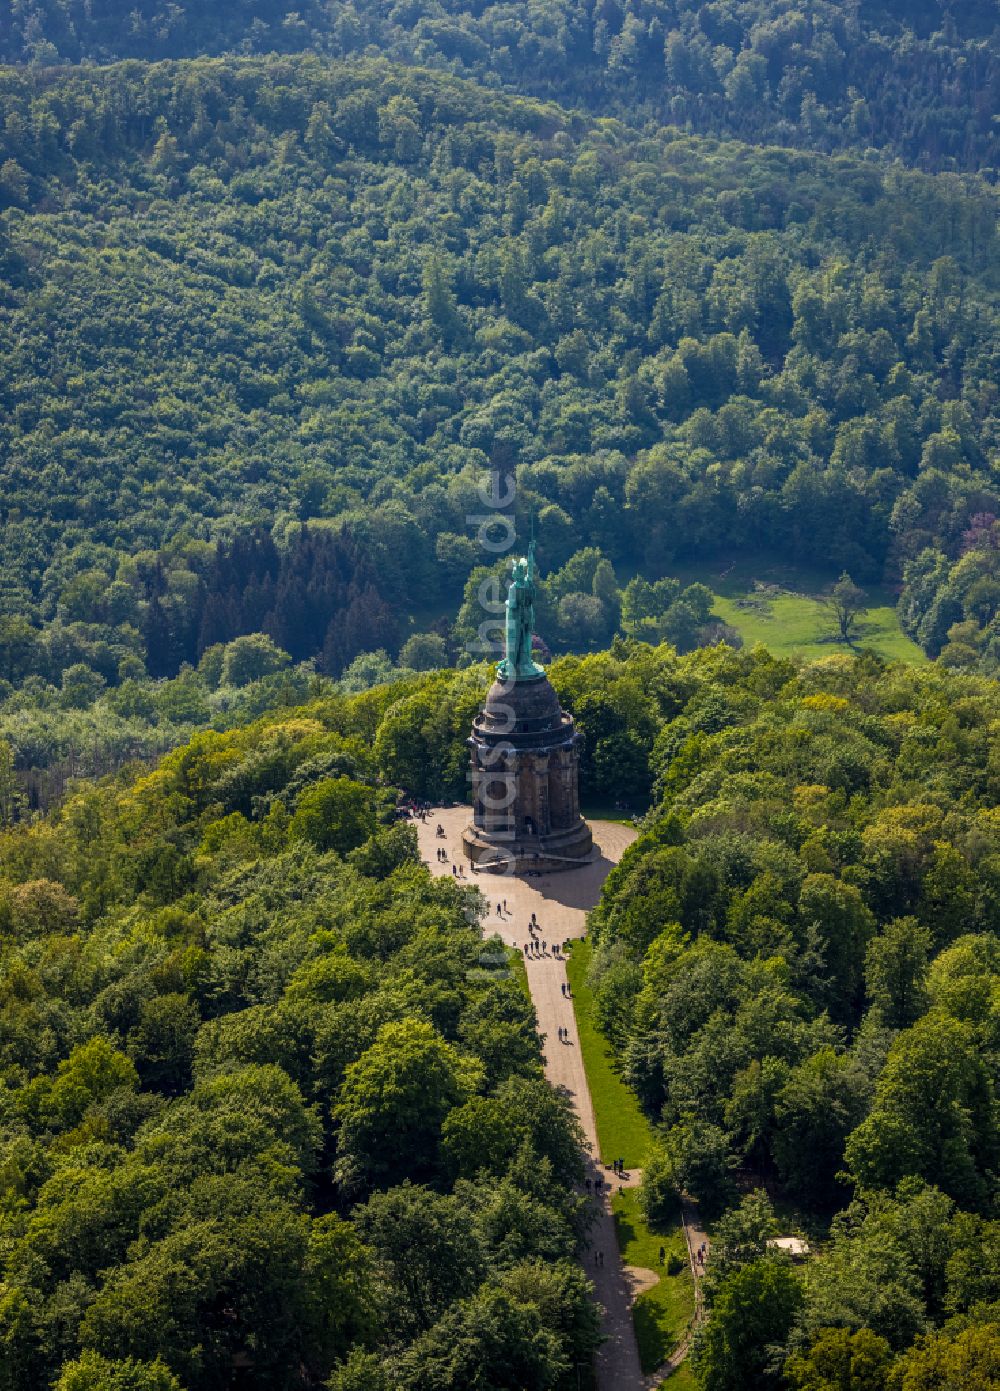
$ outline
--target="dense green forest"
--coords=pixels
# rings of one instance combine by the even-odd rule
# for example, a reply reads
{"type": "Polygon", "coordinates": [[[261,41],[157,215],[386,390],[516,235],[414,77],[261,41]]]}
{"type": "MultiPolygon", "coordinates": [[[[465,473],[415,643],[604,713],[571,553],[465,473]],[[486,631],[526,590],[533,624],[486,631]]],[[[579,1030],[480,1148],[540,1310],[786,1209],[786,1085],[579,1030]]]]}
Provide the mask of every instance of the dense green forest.
{"type": "MultiPolygon", "coordinates": [[[[88,666],[105,682],[172,675],[217,643],[262,630],[293,657],[337,677],[362,650],[399,651],[408,612],[453,620],[480,548],[469,522],[484,510],[475,486],[486,469],[518,472],[517,520],[536,515],[542,569],[556,573],[582,548],[596,549],[620,573],[662,578],[675,560],[750,545],[892,583],[929,547],[956,558],[975,518],[1000,511],[996,470],[996,198],[984,180],[660,131],[651,135],[440,76],[369,62],[333,64],[309,56],[0,73],[0,295],[2,509],[0,677],[17,686],[33,675],[58,688],[68,667],[88,666]]],[[[590,611],[590,641],[607,641],[600,614],[590,611]]]]}
{"type": "Polygon", "coordinates": [[[1000,93],[1000,69],[992,38],[997,16],[988,4],[947,4],[942,0],[860,0],[847,6],[821,0],[798,6],[766,0],[614,0],[577,4],[561,0],[521,7],[503,3],[464,4],[414,0],[383,7],[364,0],[307,0],[294,12],[271,0],[201,3],[190,0],[13,0],[10,24],[0,32],[0,61],[46,65],[131,58],[150,60],[211,54],[315,51],[344,58],[379,53],[401,64],[435,67],[635,122],[666,122],[696,131],[813,148],[884,148],[931,168],[997,166],[991,119],[1000,93]]]}
{"type": "Polygon", "coordinates": [[[1000,580],[997,551],[1000,544],[1000,524],[994,514],[986,513],[973,517],[956,555],[929,546],[907,564],[900,602],[900,618],[906,629],[931,656],[939,657],[949,665],[968,668],[977,667],[995,673],[1000,665],[1000,647],[998,643],[997,607],[992,597],[1000,580]]]}
{"type": "Polygon", "coordinates": [[[271,717],[238,733],[200,735],[142,778],[80,789],[53,819],[3,836],[0,924],[2,1019],[0,1110],[0,1382],[13,1391],[191,1390],[239,1385],[269,1388],[327,1384],[342,1391],[574,1387],[593,1354],[597,1320],[576,1255],[586,1228],[578,1143],[569,1103],[543,1081],[533,1010],[500,942],[482,941],[479,894],[431,877],[417,859],[413,828],[395,823],[370,744],[398,693],[384,689],[372,696],[332,699],[271,717]]]}
{"type": "MultiPolygon", "coordinates": [[[[482,940],[476,892],[430,877],[416,861],[411,829],[391,820],[392,786],[446,798],[465,783],[465,732],[489,675],[480,668],[416,676],[354,696],[329,694],[230,732],[201,733],[150,771],[78,787],[52,816],[0,832],[2,1048],[0,1370],[13,1391],[207,1388],[230,1385],[234,1366],[248,1387],[328,1383],[337,1391],[573,1388],[593,1349],[595,1328],[575,1255],[584,1234],[573,1127],[563,1102],[542,1083],[531,1008],[499,945],[482,940]]],[[[995,749],[1000,687],[985,677],[841,654],[807,665],[722,645],[689,653],[620,639],[607,653],[557,659],[551,678],[586,735],[585,786],[607,797],[653,792],[654,811],[608,883],[592,922],[597,1015],[661,1137],[645,1171],[643,1202],[655,1213],[684,1185],[717,1223],[695,1372],[710,1391],[785,1384],[796,1391],[930,1391],[983,1386],[1000,1338],[996,1004],[1000,974],[1000,780],[995,749]],[[790,1207],[823,1244],[802,1269],[766,1246],[790,1207]]]]}
{"type": "Polygon", "coordinates": [[[592,1218],[571,1097],[549,1086],[522,961],[488,935],[482,894],[422,866],[399,793],[441,804],[467,798],[468,729],[493,673],[483,597],[509,567],[507,540],[537,538],[536,650],[579,731],[584,804],[649,808],[589,919],[588,1029],[652,1145],[632,1207],[650,1231],[670,1232],[682,1194],[695,1199],[712,1244],[685,1382],[706,1391],[997,1391],[1000,1365],[1000,433],[996,117],[1000,87],[996,7],[931,0],[537,0],[520,8],[495,0],[304,0],[294,12],[269,0],[0,0],[0,1389],[31,1391],[585,1391],[600,1333],[584,1254],[592,1218]],[[777,656],[753,640],[790,613],[801,623],[777,656]],[[795,1264],[772,1241],[792,1229],[809,1239],[810,1259],[795,1264]]]}
{"type": "Polygon", "coordinates": [[[645,691],[657,804],[641,836],[610,876],[593,921],[597,1007],[630,1081],[662,1129],[662,1146],[643,1176],[647,1206],[670,1205],[679,1186],[698,1195],[706,1212],[721,1214],[708,1285],[710,1316],[695,1353],[699,1377],[712,1390],[778,1385],[766,1372],[780,1346],[786,1384],[801,1391],[992,1386],[1000,1335],[996,1202],[999,1147],[995,1021],[1000,963],[1000,852],[995,734],[1000,690],[993,681],[838,656],[796,670],[762,652],[735,654],[722,648],[681,659],[660,651],[585,660],[575,679],[603,664],[611,689],[633,669],[645,691]],[[800,1275],[766,1241],[779,1230],[771,1198],[795,1208],[828,1241],[800,1275]]]}

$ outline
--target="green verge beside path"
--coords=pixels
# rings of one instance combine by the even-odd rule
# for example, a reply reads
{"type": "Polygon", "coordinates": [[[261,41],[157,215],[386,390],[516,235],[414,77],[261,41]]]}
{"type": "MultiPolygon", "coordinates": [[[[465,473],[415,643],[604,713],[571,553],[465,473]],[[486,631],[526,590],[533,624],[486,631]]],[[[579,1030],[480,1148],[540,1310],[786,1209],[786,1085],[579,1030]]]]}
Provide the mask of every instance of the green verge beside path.
{"type": "MultiPolygon", "coordinates": [[[[635,1187],[614,1196],[611,1204],[619,1247],[626,1265],[652,1271],[659,1277],[656,1284],[637,1296],[632,1312],[642,1370],[646,1374],[661,1366],[685,1336],[695,1309],[694,1290],[679,1208],[675,1220],[661,1231],[654,1230],[643,1220],[635,1187]],[[667,1275],[666,1263],[673,1254],[682,1262],[676,1275],[667,1275]],[[660,1247],[665,1250],[665,1265],[659,1263],[660,1247]]],[[[594,1015],[594,999],[586,980],[593,949],[588,941],[573,942],[567,965],[581,1050],[593,1107],[602,1163],[623,1157],[627,1169],[641,1169],[653,1143],[653,1131],[636,1098],[615,1069],[613,1052],[598,1028],[594,1015]]],[[[683,1367],[669,1380],[670,1391],[683,1391],[689,1371],[683,1367]]]]}
{"type": "Polygon", "coordinates": [[[532,998],[523,953],[515,948],[505,948],[510,967],[519,986],[526,999],[531,1002],[532,998]]]}
{"type": "Polygon", "coordinates": [[[689,1361],[684,1361],[668,1379],[661,1383],[661,1391],[698,1391],[698,1384],[696,1380],[689,1361]]]}
{"type": "Polygon", "coordinates": [[[642,1369],[647,1373],[662,1365],[684,1337],[694,1312],[693,1283],[679,1210],[675,1221],[665,1231],[652,1231],[643,1219],[640,1208],[638,1189],[629,1189],[613,1197],[612,1206],[619,1245],[625,1263],[630,1266],[653,1270],[659,1277],[657,1284],[640,1294],[633,1307],[633,1319],[642,1369]],[[669,1275],[667,1263],[672,1256],[677,1258],[677,1270],[669,1275]],[[659,1253],[662,1246],[665,1252],[665,1263],[660,1266],[659,1253]]]}
{"type": "Polygon", "coordinates": [[[616,1158],[624,1158],[626,1168],[641,1168],[652,1143],[652,1130],[633,1092],[628,1088],[614,1068],[614,1054],[595,1023],[593,994],[586,980],[592,951],[589,941],[573,942],[567,965],[567,974],[574,998],[574,1009],[586,1073],[591,1095],[602,1163],[609,1164],[616,1158]]]}

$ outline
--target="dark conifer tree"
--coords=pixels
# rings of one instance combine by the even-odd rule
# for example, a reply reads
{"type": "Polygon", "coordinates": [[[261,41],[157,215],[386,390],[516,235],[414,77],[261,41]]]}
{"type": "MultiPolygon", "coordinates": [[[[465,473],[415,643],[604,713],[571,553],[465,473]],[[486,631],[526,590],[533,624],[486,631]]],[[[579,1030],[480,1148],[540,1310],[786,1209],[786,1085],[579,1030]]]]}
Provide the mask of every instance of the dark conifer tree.
{"type": "Polygon", "coordinates": [[[146,666],[149,674],[155,678],[167,677],[175,674],[177,667],[174,639],[168,617],[159,598],[154,594],[147,606],[143,627],[143,635],[146,653],[146,666]]]}

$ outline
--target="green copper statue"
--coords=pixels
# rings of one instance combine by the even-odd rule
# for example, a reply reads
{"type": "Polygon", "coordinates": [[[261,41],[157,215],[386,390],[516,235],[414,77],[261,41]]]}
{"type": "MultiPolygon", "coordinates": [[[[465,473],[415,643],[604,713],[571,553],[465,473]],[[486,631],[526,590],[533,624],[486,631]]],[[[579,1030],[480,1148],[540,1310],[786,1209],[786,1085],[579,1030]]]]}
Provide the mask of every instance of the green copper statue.
{"type": "Polygon", "coordinates": [[[534,542],[531,541],[527,558],[523,557],[512,561],[512,579],[506,602],[506,655],[496,668],[499,679],[506,682],[535,679],[544,675],[544,670],[532,660],[532,641],[534,626],[534,599],[535,589],[534,542]]]}

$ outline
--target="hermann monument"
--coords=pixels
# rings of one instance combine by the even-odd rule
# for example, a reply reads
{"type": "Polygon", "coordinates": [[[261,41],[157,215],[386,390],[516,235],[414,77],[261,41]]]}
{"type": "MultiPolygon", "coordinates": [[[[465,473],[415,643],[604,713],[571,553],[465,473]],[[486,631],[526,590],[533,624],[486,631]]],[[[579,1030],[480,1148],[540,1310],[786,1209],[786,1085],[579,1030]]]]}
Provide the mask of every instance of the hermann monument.
{"type": "Polygon", "coordinates": [[[463,834],[463,850],[475,867],[509,873],[544,872],[574,867],[587,857],[592,848],[592,835],[579,810],[578,771],[582,737],[575,729],[572,716],[563,710],[544,670],[531,658],[534,623],[534,543],[526,557],[514,560],[505,616],[505,654],[469,739],[473,793],[473,819],[463,834]]]}

